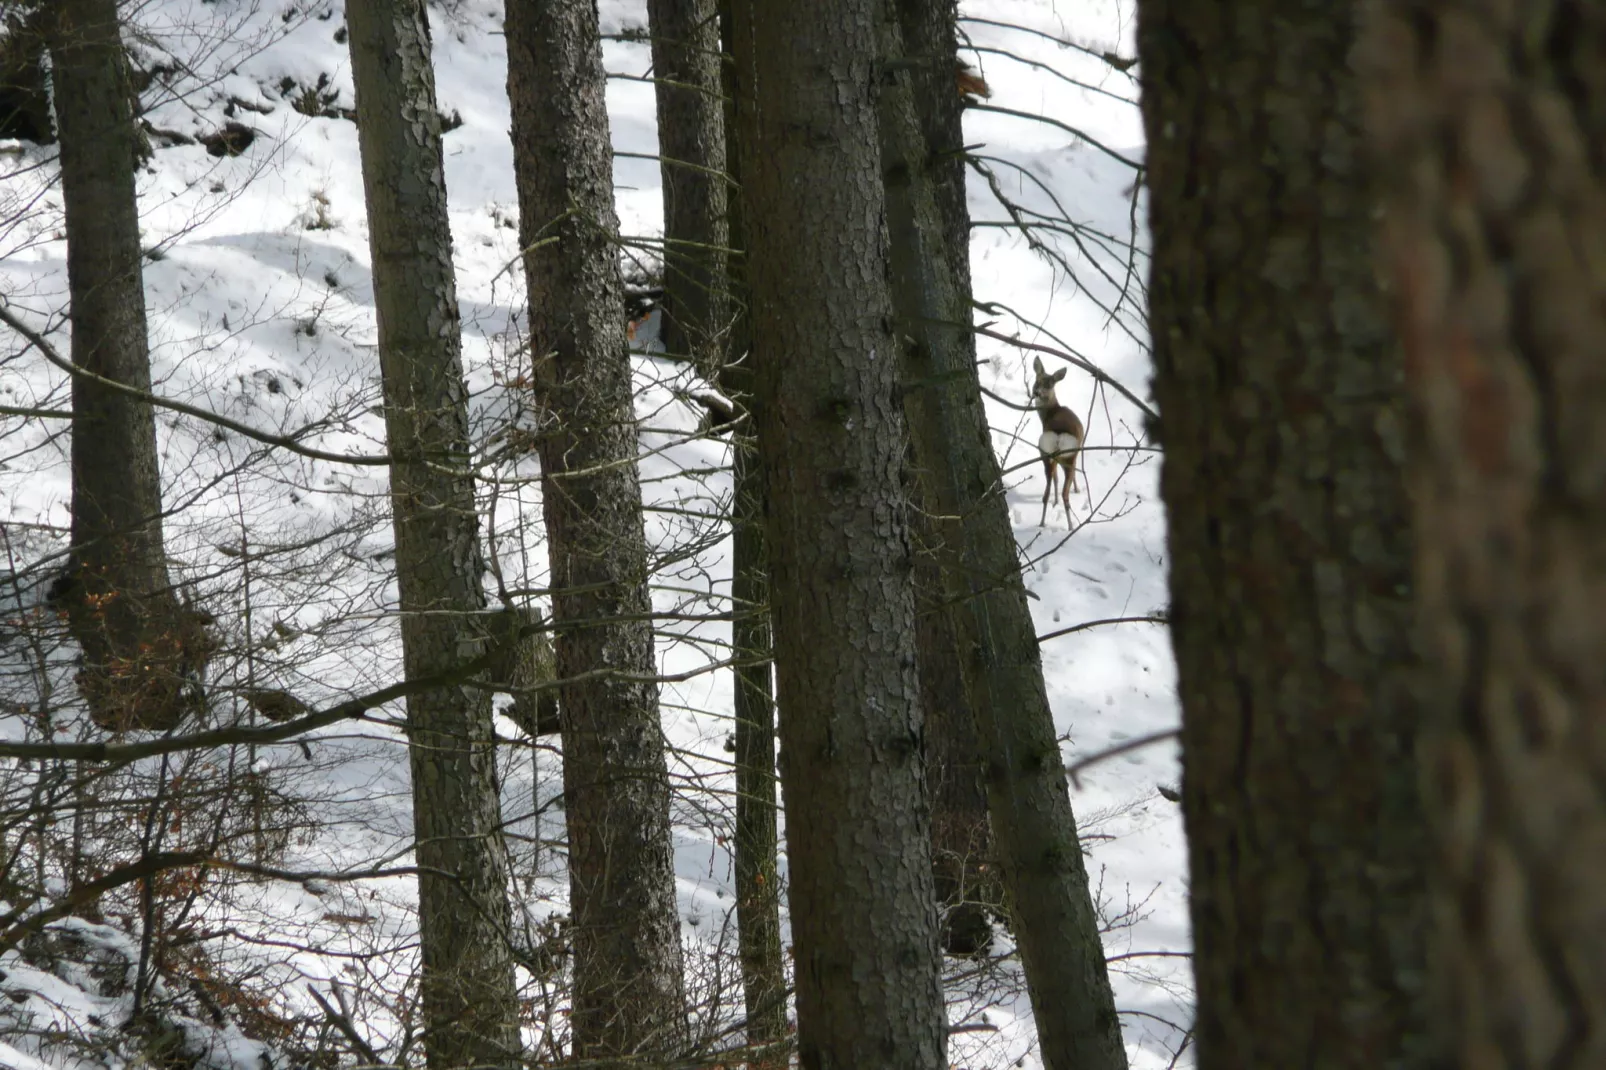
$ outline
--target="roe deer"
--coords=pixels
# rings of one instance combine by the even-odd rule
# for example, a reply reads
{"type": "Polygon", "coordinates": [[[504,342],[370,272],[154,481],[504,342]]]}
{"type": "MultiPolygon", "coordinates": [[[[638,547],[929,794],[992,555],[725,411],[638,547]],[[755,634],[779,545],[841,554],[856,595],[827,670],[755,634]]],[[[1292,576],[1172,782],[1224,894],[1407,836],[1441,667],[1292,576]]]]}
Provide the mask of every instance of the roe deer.
{"type": "Polygon", "coordinates": [[[1058,403],[1054,385],[1065,377],[1067,370],[1063,368],[1052,375],[1047,374],[1040,358],[1034,358],[1035,380],[1031,390],[1032,405],[1036,409],[1042,425],[1038,446],[1047,479],[1043,500],[1043,509],[1039,526],[1044,526],[1049,502],[1055,488],[1057,470],[1063,470],[1064,478],[1061,499],[1070,525],[1069,495],[1077,487],[1076,464],[1084,439],[1083,424],[1074,412],[1058,403]]]}

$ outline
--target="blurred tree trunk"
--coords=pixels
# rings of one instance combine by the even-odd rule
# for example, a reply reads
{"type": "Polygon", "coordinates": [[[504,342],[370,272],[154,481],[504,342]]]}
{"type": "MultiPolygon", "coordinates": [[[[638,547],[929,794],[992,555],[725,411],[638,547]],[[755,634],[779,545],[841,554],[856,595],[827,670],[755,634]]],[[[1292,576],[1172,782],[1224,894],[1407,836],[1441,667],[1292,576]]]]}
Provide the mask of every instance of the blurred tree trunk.
{"type": "MultiPolygon", "coordinates": [[[[736,252],[725,259],[731,331],[719,384],[750,420],[732,431],[733,471],[732,641],[735,653],[749,662],[737,669],[733,707],[737,788],[735,843],[737,911],[748,1041],[752,1045],[780,1042],[787,1035],[787,988],[781,938],[775,755],[776,739],[768,552],[764,530],[766,507],[762,468],[753,431],[754,369],[763,359],[754,343],[746,271],[744,205],[739,190],[736,138],[737,76],[731,56],[733,27],[730,0],[719,0],[720,56],[718,89],[721,94],[726,167],[734,183],[727,196],[727,243],[736,252]]],[[[751,1064],[755,1067],[785,1066],[785,1055],[751,1064]]]]}
{"type": "MultiPolygon", "coordinates": [[[[73,376],[71,583],[60,590],[85,661],[79,682],[96,724],[113,729],[173,727],[183,714],[184,676],[192,670],[166,565],[163,541],[160,473],[152,406],[80,376],[73,376]]],[[[135,175],[141,150],[115,0],[58,0],[49,34],[68,252],[73,364],[91,374],[149,393],[151,385],[135,175]]]]}
{"type": "Polygon", "coordinates": [[[769,506],[769,543],[797,996],[799,1057],[802,1067],[935,1070],[946,1065],[915,653],[911,550],[901,474],[905,446],[886,273],[884,202],[877,145],[878,0],[831,0],[807,6],[775,0],[733,2],[739,133],[754,335],[767,343],[757,377],[757,427],[769,506]]]}
{"type": "Polygon", "coordinates": [[[711,378],[718,375],[729,317],[726,250],[729,245],[725,120],[722,98],[720,27],[717,0],[648,0],[664,214],[664,307],[660,336],[669,354],[688,357],[711,378]]]}
{"type": "Polygon", "coordinates": [[[49,10],[31,0],[11,0],[0,4],[0,27],[5,31],[0,37],[0,137],[29,140],[41,145],[52,144],[57,138],[50,104],[50,81],[47,65],[49,10]]]}
{"type": "MultiPolygon", "coordinates": [[[[347,13],[369,231],[389,450],[404,663],[408,679],[442,674],[483,648],[486,638],[484,593],[461,355],[461,337],[427,15],[424,0],[349,0],[347,13]]],[[[419,879],[422,1005],[430,1070],[513,1062],[519,1058],[518,1009],[509,944],[508,869],[497,784],[490,694],[469,682],[409,696],[406,711],[419,879]]]]}
{"type": "Polygon", "coordinates": [[[1399,310],[1412,429],[1409,480],[1417,530],[1416,579],[1426,658],[1423,782],[1435,842],[1431,912],[1455,1065],[1484,1069],[1606,1067],[1606,658],[1606,362],[1606,258],[1606,12],[1597,4],[1555,0],[1518,5],[1384,0],[1375,5],[1365,63],[1374,158],[1386,181],[1385,243],[1399,310]]]}
{"type": "Polygon", "coordinates": [[[1404,425],[1401,368],[1373,256],[1376,185],[1360,158],[1360,86],[1350,66],[1357,12],[1355,4],[1142,0],[1138,26],[1153,241],[1150,322],[1165,454],[1162,485],[1171,536],[1171,622],[1183,709],[1184,813],[1188,832],[1198,1003],[1196,1038],[1201,1069],[1419,1067],[1432,1065],[1425,1010],[1423,829],[1412,761],[1418,716],[1405,687],[1410,667],[1410,522],[1401,466],[1404,425]]]}
{"type": "Polygon", "coordinates": [[[1046,1066],[1059,1070],[1126,1068],[1127,1061],[1043,677],[1035,632],[1019,570],[1018,554],[981,397],[970,318],[968,268],[955,268],[962,255],[951,244],[969,231],[952,217],[965,209],[951,170],[958,139],[951,7],[921,11],[906,3],[900,13],[916,25],[912,37],[937,54],[904,53],[900,25],[883,26],[887,54],[906,57],[882,91],[881,120],[894,299],[902,345],[905,398],[918,475],[930,505],[931,525],[960,654],[958,663],[987,765],[987,787],[997,859],[1002,866],[1046,1066]],[[953,99],[946,121],[933,114],[922,124],[914,106],[915,89],[953,99]],[[915,79],[912,73],[936,70],[944,76],[915,79]]]}
{"type": "Polygon", "coordinates": [[[674,1050],[684,1039],[684,1011],[666,763],[659,717],[648,566],[637,462],[637,435],[616,248],[618,234],[597,11],[592,0],[509,0],[506,21],[515,167],[528,291],[529,335],[538,400],[546,418],[539,446],[554,603],[560,700],[576,979],[573,1020],[576,1055],[586,1057],[674,1050]]]}

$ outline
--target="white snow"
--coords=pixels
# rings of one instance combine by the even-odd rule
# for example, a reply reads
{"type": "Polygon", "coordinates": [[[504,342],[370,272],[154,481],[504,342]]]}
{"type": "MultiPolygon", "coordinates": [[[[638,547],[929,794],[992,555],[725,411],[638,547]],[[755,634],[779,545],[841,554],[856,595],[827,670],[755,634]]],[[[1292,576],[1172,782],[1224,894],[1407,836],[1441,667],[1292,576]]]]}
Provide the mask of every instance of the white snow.
{"type": "MultiPolygon", "coordinates": [[[[139,183],[156,390],[274,434],[316,425],[303,444],[340,455],[382,454],[366,227],[354,125],[298,113],[279,88],[287,78],[344,108],[353,106],[340,0],[151,0],[139,6],[139,50],[182,72],[148,117],[155,127],[193,135],[220,127],[227,107],[259,136],[241,157],[211,158],[200,145],[160,148],[139,183]]],[[[308,459],[168,411],[159,415],[171,555],[212,608],[236,641],[254,640],[252,658],[222,658],[213,679],[286,688],[314,707],[393,682],[399,673],[383,467],[308,459]]],[[[965,139],[990,161],[1000,191],[1031,212],[1067,216],[1085,230],[1037,231],[1048,252],[1030,247],[981,175],[971,175],[974,276],[988,331],[1083,356],[1140,398],[1148,396],[1142,308],[1144,207],[1127,161],[1143,156],[1135,82],[1098,59],[1019,30],[969,20],[962,28],[980,49],[1005,49],[1104,90],[1077,89],[1039,68],[984,50],[977,58],[998,107],[1050,116],[1112,151],[1021,116],[972,110],[965,139]]],[[[390,707],[297,743],[262,748],[242,766],[300,800],[321,830],[291,837],[284,880],[239,878],[205,908],[209,921],[254,937],[228,950],[285,993],[291,1011],[315,1012],[305,988],[372,991],[362,1021],[381,1052],[400,1037],[393,1010],[415,967],[406,758],[390,707]]],[[[1069,533],[1062,513],[1035,527],[1043,487],[1034,414],[988,402],[1040,634],[1090,621],[1156,615],[1166,606],[1163,514],[1139,408],[1074,367],[1058,393],[1087,423],[1083,488],[1069,533]]],[[[476,442],[492,455],[523,411],[516,381],[523,307],[499,6],[494,0],[446,0],[432,19],[440,106],[464,119],[446,138],[446,163],[476,442]]],[[[1191,1014],[1184,847],[1179,811],[1154,790],[1179,778],[1169,741],[1112,757],[1081,772],[1073,795],[1102,909],[1116,924],[1105,940],[1134,1068],[1192,1065],[1174,1056],[1191,1014]]],[[[733,939],[727,673],[697,671],[726,657],[719,623],[666,620],[661,633],[662,698],[676,793],[676,866],[687,945],[705,952],[733,939]]],[[[696,437],[698,384],[686,369],[643,356],[635,362],[649,536],[666,557],[654,591],[658,608],[692,615],[723,610],[730,552],[712,520],[729,494],[726,446],[696,437]]],[[[1096,626],[1043,643],[1044,668],[1068,763],[1177,724],[1173,664],[1163,624],[1127,623],[1096,626]]],[[[50,150],[0,142],[0,297],[67,351],[65,252],[50,150]]],[[[70,488],[63,422],[0,415],[1,571],[63,549],[70,488]]],[[[128,1010],[125,999],[25,963],[15,950],[3,956],[0,1064],[22,1070],[83,1061],[40,1025],[96,1036],[128,1010]]],[[[531,933],[563,911],[567,885],[548,841],[561,832],[559,763],[550,749],[507,746],[502,761],[516,876],[531,933]]],[[[484,498],[501,582],[511,591],[544,589],[546,564],[532,460],[516,456],[493,464],[484,498]]],[[[953,1065],[1037,1067],[1027,1001],[1008,986],[953,988],[953,1065]]],[[[1131,8],[1112,0],[967,0],[964,13],[1131,55],[1131,8]]],[[[65,377],[7,336],[0,343],[0,405],[67,408],[65,377]]],[[[621,156],[615,174],[622,233],[640,238],[661,233],[657,163],[621,156]]],[[[656,154],[652,86],[616,79],[607,92],[616,150],[656,154]]],[[[42,680],[70,696],[72,667],[60,652],[1,682],[0,738],[38,739],[36,722],[13,708],[42,680]]],[[[1032,352],[983,336],[983,386],[1024,406],[1032,352]]],[[[233,1030],[205,1029],[208,1065],[261,1069],[266,1049],[233,1030]]],[[[642,76],[651,68],[645,45],[610,41],[603,52],[609,71],[642,76]]],[[[640,2],[601,0],[604,33],[646,23],[640,2]]],[[[734,985],[729,958],[694,955],[699,986],[734,985]]],[[[57,740],[96,732],[58,710],[57,740]]],[[[6,614],[27,612],[42,594],[7,591],[6,614]]],[[[106,940],[130,940],[110,923],[88,927],[106,940]]],[[[26,772],[6,761],[0,784],[26,772]]]]}

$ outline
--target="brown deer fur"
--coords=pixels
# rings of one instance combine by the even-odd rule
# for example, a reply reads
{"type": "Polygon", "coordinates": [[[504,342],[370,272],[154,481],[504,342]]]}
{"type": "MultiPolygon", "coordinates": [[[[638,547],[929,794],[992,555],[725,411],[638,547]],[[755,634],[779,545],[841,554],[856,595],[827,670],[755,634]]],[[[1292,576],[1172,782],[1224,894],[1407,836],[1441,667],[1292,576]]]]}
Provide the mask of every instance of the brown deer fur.
{"type": "Polygon", "coordinates": [[[1035,380],[1031,391],[1032,405],[1037,411],[1042,427],[1038,445],[1047,481],[1042,501],[1043,509],[1039,527],[1045,524],[1048,505],[1055,489],[1057,470],[1064,473],[1061,497],[1069,525],[1070,521],[1069,495],[1077,488],[1076,465],[1084,439],[1084,425],[1074,412],[1058,403],[1054,385],[1065,377],[1067,369],[1061,369],[1052,375],[1047,374],[1039,357],[1034,359],[1035,380]]]}
{"type": "Polygon", "coordinates": [[[968,102],[973,103],[991,96],[991,89],[982,76],[963,61],[956,61],[957,65],[956,78],[959,95],[968,102]]]}

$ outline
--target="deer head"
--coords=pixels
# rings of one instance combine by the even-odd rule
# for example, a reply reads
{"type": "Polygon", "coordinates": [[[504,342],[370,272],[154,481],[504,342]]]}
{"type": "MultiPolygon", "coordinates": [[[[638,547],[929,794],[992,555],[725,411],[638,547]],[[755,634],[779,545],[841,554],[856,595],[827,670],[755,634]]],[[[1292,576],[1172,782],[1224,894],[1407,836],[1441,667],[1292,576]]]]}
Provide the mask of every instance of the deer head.
{"type": "Polygon", "coordinates": [[[1062,368],[1051,375],[1047,373],[1040,358],[1034,358],[1035,379],[1030,389],[1033,406],[1040,411],[1060,408],[1054,386],[1066,376],[1068,369],[1062,368]]]}

